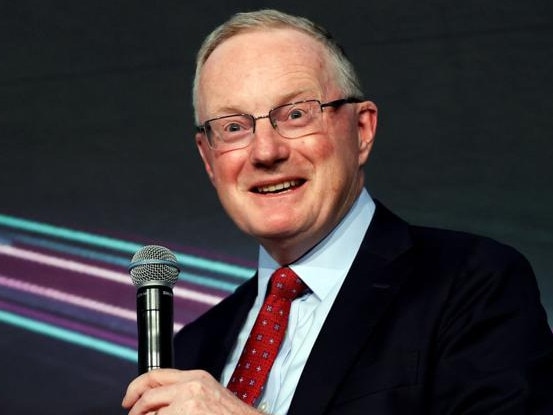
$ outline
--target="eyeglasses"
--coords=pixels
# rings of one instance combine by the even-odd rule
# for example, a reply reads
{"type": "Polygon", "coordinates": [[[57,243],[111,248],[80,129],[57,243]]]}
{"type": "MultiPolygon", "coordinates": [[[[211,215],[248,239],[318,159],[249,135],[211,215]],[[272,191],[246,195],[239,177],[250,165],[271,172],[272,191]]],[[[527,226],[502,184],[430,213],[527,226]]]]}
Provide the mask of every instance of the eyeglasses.
{"type": "Polygon", "coordinates": [[[238,114],[226,115],[207,120],[202,124],[196,127],[198,132],[205,134],[210,148],[227,151],[247,147],[252,141],[255,133],[256,121],[265,118],[269,119],[272,127],[284,138],[295,139],[322,131],[322,115],[324,107],[338,108],[345,104],[363,102],[354,96],[323,103],[318,100],[305,100],[278,106],[270,110],[267,115],[256,117],[250,114],[238,114]]]}

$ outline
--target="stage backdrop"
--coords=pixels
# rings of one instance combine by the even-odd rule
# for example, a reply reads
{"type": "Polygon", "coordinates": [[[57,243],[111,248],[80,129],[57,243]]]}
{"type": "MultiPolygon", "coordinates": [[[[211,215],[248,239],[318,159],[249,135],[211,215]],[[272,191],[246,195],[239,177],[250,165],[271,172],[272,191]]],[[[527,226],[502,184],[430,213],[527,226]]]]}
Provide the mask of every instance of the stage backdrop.
{"type": "Polygon", "coordinates": [[[224,297],[251,274],[257,251],[255,244],[236,230],[223,213],[198,158],[193,141],[193,123],[190,94],[195,53],[203,37],[234,11],[273,7],[305,15],[329,28],[343,45],[360,72],[366,96],[379,105],[380,119],[376,144],[366,170],[369,193],[410,222],[482,233],[516,247],[529,258],[538,276],[544,303],[553,316],[553,167],[553,21],[553,3],[548,0],[522,1],[509,0],[449,2],[437,1],[259,1],[141,2],[117,0],[88,2],[32,0],[0,3],[0,345],[6,377],[0,383],[0,399],[4,413],[31,414],[120,414],[119,402],[128,381],[135,375],[134,291],[124,270],[133,252],[146,243],[166,244],[177,253],[184,269],[177,300],[177,329],[224,297]]]}

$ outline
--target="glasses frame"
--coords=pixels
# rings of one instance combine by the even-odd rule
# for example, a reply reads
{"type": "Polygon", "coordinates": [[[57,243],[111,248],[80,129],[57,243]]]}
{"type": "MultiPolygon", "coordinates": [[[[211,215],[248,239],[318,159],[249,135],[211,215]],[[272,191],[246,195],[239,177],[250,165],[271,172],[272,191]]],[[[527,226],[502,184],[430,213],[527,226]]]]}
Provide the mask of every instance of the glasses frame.
{"type": "MultiPolygon", "coordinates": [[[[277,122],[271,118],[271,114],[284,107],[296,105],[308,102],[315,102],[319,104],[321,114],[324,108],[329,107],[336,109],[346,104],[353,103],[359,103],[365,101],[361,98],[355,97],[347,97],[323,103],[316,99],[303,100],[285,104],[270,109],[266,115],[258,116],[257,117],[251,114],[243,113],[239,113],[224,115],[206,120],[201,124],[196,126],[197,132],[206,135],[208,145],[212,149],[216,149],[217,145],[213,145],[213,139],[208,132],[209,123],[217,120],[239,116],[251,118],[252,122],[252,130],[251,134],[255,135],[256,124],[257,120],[268,118],[273,129],[283,137],[289,139],[295,139],[293,138],[285,137],[279,132],[277,122]]],[[[247,147],[249,143],[245,145],[232,148],[237,149],[247,147]]]]}

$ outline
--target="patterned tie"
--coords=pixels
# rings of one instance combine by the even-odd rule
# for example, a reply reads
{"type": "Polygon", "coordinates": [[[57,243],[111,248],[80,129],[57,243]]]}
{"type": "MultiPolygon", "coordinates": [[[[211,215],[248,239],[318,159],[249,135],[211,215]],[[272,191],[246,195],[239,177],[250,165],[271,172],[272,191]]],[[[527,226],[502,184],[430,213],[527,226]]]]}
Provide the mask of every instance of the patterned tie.
{"type": "Polygon", "coordinates": [[[300,296],[305,292],[306,286],[301,280],[290,268],[284,267],[276,270],[271,277],[269,292],[264,302],[242,352],[241,356],[228,385],[228,389],[232,391],[239,398],[250,405],[254,404],[260,395],[277,354],[285,333],[288,322],[288,318],[292,301],[300,296]]]}

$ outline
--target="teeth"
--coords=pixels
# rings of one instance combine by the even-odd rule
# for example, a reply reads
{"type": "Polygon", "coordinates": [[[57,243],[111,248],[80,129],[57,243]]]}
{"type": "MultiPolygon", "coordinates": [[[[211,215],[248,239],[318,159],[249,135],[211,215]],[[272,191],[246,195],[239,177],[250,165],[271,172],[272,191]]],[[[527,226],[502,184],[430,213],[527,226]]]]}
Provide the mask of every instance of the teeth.
{"type": "Polygon", "coordinates": [[[295,180],[291,181],[288,181],[273,185],[264,186],[262,187],[258,187],[257,190],[260,193],[269,193],[276,192],[289,189],[289,188],[297,186],[299,182],[295,180]]]}

